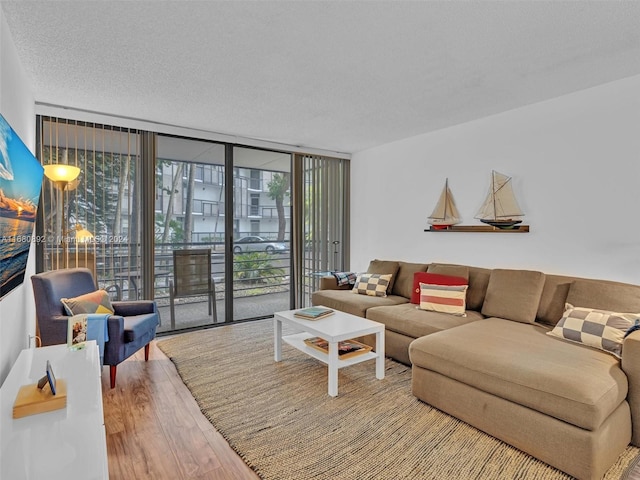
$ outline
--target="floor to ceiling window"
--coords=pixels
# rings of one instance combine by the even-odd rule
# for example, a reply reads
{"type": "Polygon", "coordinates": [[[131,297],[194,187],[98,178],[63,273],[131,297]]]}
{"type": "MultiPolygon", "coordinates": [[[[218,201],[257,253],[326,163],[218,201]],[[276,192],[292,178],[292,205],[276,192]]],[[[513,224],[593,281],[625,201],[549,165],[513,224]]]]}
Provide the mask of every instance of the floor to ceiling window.
{"type": "Polygon", "coordinates": [[[154,293],[163,321],[159,331],[178,330],[224,322],[226,317],[225,286],[225,145],[217,143],[162,135],[157,135],[155,169],[155,225],[154,276],[158,279],[165,278],[165,283],[157,282],[154,293]],[[181,260],[175,256],[186,250],[191,252],[193,265],[182,268],[176,266],[181,260]],[[202,262],[208,262],[207,269],[203,268],[202,262]],[[213,283],[203,288],[203,282],[213,283]],[[214,292],[209,295],[209,287],[214,292]]]}
{"type": "Polygon", "coordinates": [[[37,154],[43,165],[61,163],[80,167],[80,177],[62,191],[46,179],[37,224],[37,271],[85,265],[92,269],[100,288],[105,288],[113,299],[153,298],[158,302],[162,321],[160,333],[221,323],[268,317],[276,311],[309,304],[310,295],[323,272],[348,268],[348,160],[302,155],[231,144],[55,118],[37,116],[37,154]],[[213,284],[202,287],[208,276],[213,284]]]}
{"type": "Polygon", "coordinates": [[[291,304],[291,165],[291,154],[249,148],[233,147],[234,180],[233,193],[233,265],[234,321],[270,315],[274,312],[289,309],[291,304]]]}

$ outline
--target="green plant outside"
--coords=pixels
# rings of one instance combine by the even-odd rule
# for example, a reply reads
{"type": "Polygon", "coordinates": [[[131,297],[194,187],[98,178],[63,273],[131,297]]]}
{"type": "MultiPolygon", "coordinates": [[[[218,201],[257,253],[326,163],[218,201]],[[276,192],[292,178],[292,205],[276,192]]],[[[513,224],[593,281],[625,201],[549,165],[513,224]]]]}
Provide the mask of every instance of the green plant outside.
{"type": "Polygon", "coordinates": [[[234,280],[245,282],[252,285],[259,284],[274,284],[281,283],[282,278],[285,274],[285,269],[274,267],[271,261],[273,256],[265,252],[247,252],[234,255],[234,280]]]}

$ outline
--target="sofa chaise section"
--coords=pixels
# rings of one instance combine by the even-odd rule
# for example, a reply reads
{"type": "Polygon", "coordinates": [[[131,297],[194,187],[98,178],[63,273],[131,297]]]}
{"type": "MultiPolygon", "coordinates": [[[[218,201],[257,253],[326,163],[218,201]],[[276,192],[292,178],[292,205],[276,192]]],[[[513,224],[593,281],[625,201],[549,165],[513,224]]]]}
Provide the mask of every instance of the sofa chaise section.
{"type": "Polygon", "coordinates": [[[609,312],[640,312],[640,287],[621,283],[559,276],[549,276],[536,272],[495,269],[492,273],[481,312],[489,318],[422,337],[411,343],[409,355],[412,366],[412,391],[418,398],[580,479],[600,479],[632,440],[632,428],[640,417],[637,394],[640,378],[632,359],[639,359],[640,332],[632,333],[622,347],[622,362],[609,352],[551,336],[546,333],[563,317],[565,303],[609,312]]]}
{"type": "Polygon", "coordinates": [[[630,410],[626,399],[628,391],[627,377],[620,367],[618,359],[605,352],[566,342],[546,335],[547,329],[540,326],[496,318],[489,319],[422,337],[411,344],[410,357],[412,364],[412,391],[418,398],[578,478],[587,479],[601,478],[631,440],[630,410]]]}

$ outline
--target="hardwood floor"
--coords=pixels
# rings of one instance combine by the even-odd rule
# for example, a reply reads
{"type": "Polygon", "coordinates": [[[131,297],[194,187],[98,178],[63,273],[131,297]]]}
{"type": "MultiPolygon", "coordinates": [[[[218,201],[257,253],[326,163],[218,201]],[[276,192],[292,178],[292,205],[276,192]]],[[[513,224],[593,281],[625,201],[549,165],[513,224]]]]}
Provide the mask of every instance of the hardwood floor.
{"type": "Polygon", "coordinates": [[[116,388],[110,390],[108,368],[104,369],[102,380],[103,400],[110,480],[152,479],[157,480],[205,479],[236,480],[254,480],[259,477],[246,465],[202,414],[190,393],[181,380],[173,364],[157,347],[155,340],[151,345],[149,362],[144,362],[144,348],[118,366],[116,388]]]}

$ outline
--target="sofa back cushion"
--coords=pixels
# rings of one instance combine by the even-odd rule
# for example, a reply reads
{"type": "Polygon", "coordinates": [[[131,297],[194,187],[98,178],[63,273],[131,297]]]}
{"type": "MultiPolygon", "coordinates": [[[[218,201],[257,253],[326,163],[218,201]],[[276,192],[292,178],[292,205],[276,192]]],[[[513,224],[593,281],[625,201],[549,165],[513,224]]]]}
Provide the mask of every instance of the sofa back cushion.
{"type": "Polygon", "coordinates": [[[366,273],[371,274],[390,274],[391,276],[387,290],[387,294],[391,294],[393,290],[394,285],[399,267],[399,261],[386,261],[375,259],[370,262],[366,273]]]}
{"type": "Polygon", "coordinates": [[[491,269],[470,266],[469,269],[469,288],[467,292],[467,309],[470,310],[481,311],[485,298],[491,274],[491,269]]]}
{"type": "Polygon", "coordinates": [[[640,286],[610,281],[585,279],[576,278],[570,288],[567,297],[567,302],[575,306],[588,308],[592,308],[622,312],[640,312],[640,286]]]}
{"type": "Polygon", "coordinates": [[[412,296],[414,274],[418,272],[426,272],[428,264],[403,262],[399,262],[399,268],[397,273],[392,291],[392,294],[402,296],[406,298],[411,298],[412,296]]]}
{"type": "Polygon", "coordinates": [[[544,276],[542,272],[523,270],[495,269],[491,273],[485,299],[481,313],[489,317],[497,317],[524,323],[535,323],[536,317],[544,284],[544,276]]]}
{"type": "Polygon", "coordinates": [[[467,310],[471,310],[480,311],[482,307],[485,297],[491,273],[492,270],[484,268],[478,267],[450,264],[433,263],[429,265],[428,272],[452,276],[457,276],[467,278],[469,287],[467,291],[466,302],[466,306],[467,310]]]}
{"type": "Polygon", "coordinates": [[[457,277],[461,277],[468,281],[469,277],[469,267],[464,265],[444,264],[436,263],[432,263],[427,267],[427,272],[430,273],[449,276],[457,277]]]}
{"type": "Polygon", "coordinates": [[[537,321],[542,324],[553,327],[558,323],[563,316],[568,293],[571,286],[575,279],[574,277],[555,275],[545,275],[545,281],[537,313],[537,321]]]}
{"type": "Polygon", "coordinates": [[[566,302],[579,307],[621,312],[640,312],[640,286],[613,281],[554,275],[545,275],[545,283],[538,310],[537,317],[537,322],[553,327],[559,322],[563,315],[566,302]]]}

